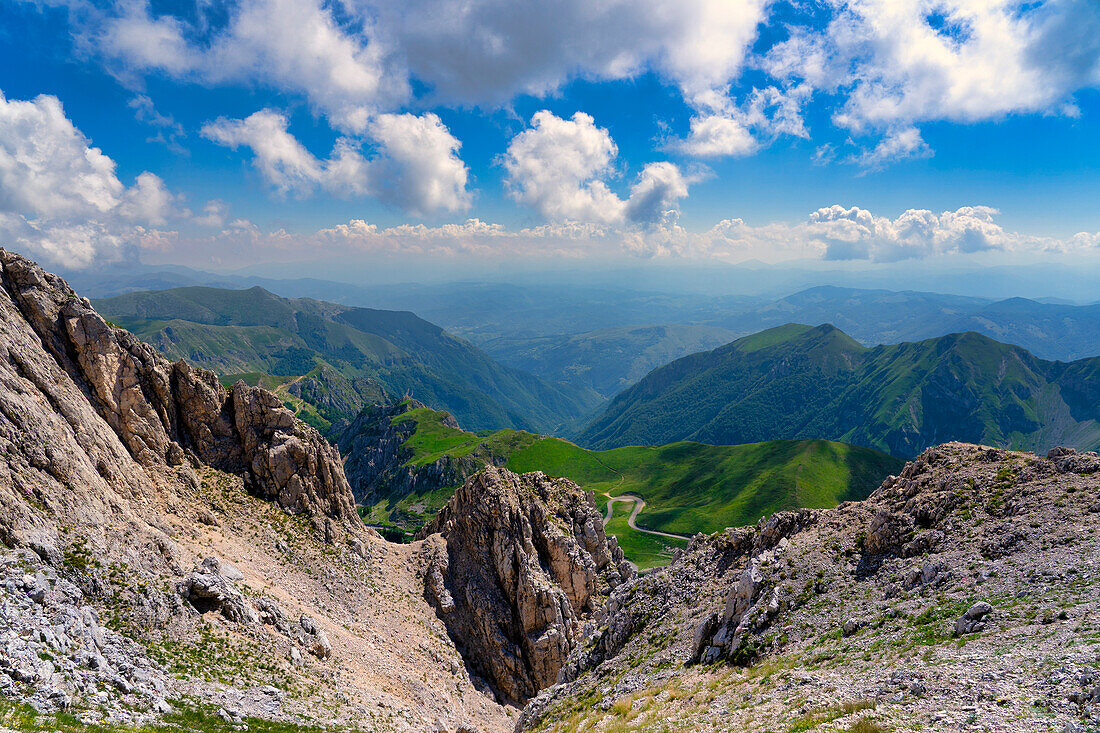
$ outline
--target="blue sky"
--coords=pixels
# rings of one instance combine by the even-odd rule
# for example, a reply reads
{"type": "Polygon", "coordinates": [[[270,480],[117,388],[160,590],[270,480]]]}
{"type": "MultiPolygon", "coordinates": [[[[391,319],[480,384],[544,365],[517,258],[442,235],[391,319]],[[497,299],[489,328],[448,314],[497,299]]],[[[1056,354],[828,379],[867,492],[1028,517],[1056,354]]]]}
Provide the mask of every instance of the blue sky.
{"type": "Polygon", "coordinates": [[[764,0],[560,0],[551,3],[508,0],[317,0],[12,2],[0,4],[0,233],[12,248],[65,267],[86,267],[126,258],[228,268],[262,261],[408,259],[480,261],[523,258],[718,260],[891,262],[975,257],[993,261],[1095,255],[1100,244],[1100,6],[1090,0],[1049,1],[877,0],[771,3],[764,0]]]}

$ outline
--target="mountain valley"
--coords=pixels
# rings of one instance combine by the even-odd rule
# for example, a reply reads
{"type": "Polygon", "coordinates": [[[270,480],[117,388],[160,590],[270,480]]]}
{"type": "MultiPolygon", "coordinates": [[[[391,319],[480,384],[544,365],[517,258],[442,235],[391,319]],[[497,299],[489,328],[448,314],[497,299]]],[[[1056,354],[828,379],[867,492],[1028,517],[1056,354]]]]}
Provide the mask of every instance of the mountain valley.
{"type": "Polygon", "coordinates": [[[303,415],[321,430],[333,434],[365,405],[412,395],[454,412],[477,429],[510,427],[548,431],[587,414],[603,400],[595,392],[550,383],[498,364],[471,344],[408,312],[353,308],[311,299],[284,299],[258,287],[243,290],[191,287],[159,291],[131,293],[95,302],[106,317],[148,341],[169,358],[183,358],[226,377],[229,384],[239,378],[273,387],[289,400],[307,404],[303,415]]]}
{"type": "MultiPolygon", "coordinates": [[[[110,286],[91,279],[89,286],[102,293],[172,287],[175,282],[202,282],[221,288],[245,288],[253,282],[289,298],[318,298],[352,306],[408,311],[470,341],[502,363],[555,382],[594,390],[608,398],[639,380],[651,369],[695,352],[716,348],[734,339],[788,323],[833,324],[865,346],[917,341],[970,330],[1024,348],[1042,359],[1068,361],[1100,355],[1100,303],[1082,305],[1018,297],[996,298],[822,284],[796,290],[797,284],[772,286],[791,288],[781,297],[768,293],[734,296],[599,288],[564,284],[519,286],[500,283],[466,283],[369,287],[322,281],[219,277],[211,274],[163,272],[119,276],[119,282],[110,286]]],[[[752,277],[737,278],[747,288],[752,277]]]]}
{"type": "MultiPolygon", "coordinates": [[[[468,433],[449,414],[408,402],[366,409],[355,418],[370,451],[341,454],[270,392],[167,358],[99,315],[63,281],[17,255],[0,251],[0,507],[0,728],[129,733],[189,730],[318,733],[322,731],[826,731],[1085,730],[1100,724],[1100,607],[1100,456],[1057,446],[1044,456],[954,441],[926,449],[904,466],[880,453],[815,439],[725,447],[689,443],[592,453],[564,441],[514,430],[468,433]],[[630,491],[649,500],[638,520],[676,530],[678,521],[711,522],[651,572],[637,574],[597,500],[601,488],[614,497],[630,491]],[[355,505],[371,491],[414,492],[427,480],[447,490],[412,542],[390,543],[361,521],[355,505]],[[743,481],[767,504],[745,505],[713,488],[743,481]],[[872,488],[877,471],[897,472],[872,488]]],[[[746,354],[808,338],[827,347],[815,357],[821,368],[843,373],[867,350],[832,329],[795,328],[737,343],[746,354]]]]}
{"type": "Polygon", "coordinates": [[[411,535],[422,528],[465,480],[487,466],[502,466],[518,473],[540,472],[574,481],[583,489],[591,491],[627,558],[643,569],[667,564],[675,548],[684,546],[691,535],[748,523],[779,510],[803,507],[829,508],[844,500],[863,499],[890,473],[900,470],[901,462],[877,451],[822,440],[772,441],[751,445],[714,446],[687,442],[652,447],[589,451],[561,439],[511,430],[476,434],[462,430],[451,416],[410,401],[396,405],[365,410],[339,440],[347,476],[368,523],[384,531],[390,528],[411,535]],[[633,496],[643,499],[643,506],[634,517],[640,531],[626,521],[634,507],[633,496]],[[622,497],[619,507],[607,505],[612,497],[622,497]]]}

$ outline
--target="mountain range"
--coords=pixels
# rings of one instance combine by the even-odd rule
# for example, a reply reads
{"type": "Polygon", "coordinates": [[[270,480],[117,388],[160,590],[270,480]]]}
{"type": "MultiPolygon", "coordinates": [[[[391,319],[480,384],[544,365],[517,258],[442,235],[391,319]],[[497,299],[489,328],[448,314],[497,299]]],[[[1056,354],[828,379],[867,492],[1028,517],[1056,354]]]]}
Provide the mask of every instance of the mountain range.
{"type": "Polygon", "coordinates": [[[817,286],[731,316],[718,324],[744,335],[792,322],[814,324],[831,323],[864,345],[871,346],[926,339],[952,333],[975,331],[1000,341],[1021,346],[1041,358],[1064,361],[1100,355],[1100,304],[1083,305],[1043,302],[1017,297],[996,301],[984,298],[909,291],[868,290],[830,286],[817,286]]]}
{"type": "Polygon", "coordinates": [[[244,290],[195,287],[132,293],[96,301],[96,306],[109,320],[134,332],[171,358],[182,358],[234,380],[241,376],[254,383],[266,375],[282,378],[265,382],[287,396],[303,400],[315,408],[322,430],[347,421],[365,405],[411,395],[454,413],[475,429],[511,427],[548,432],[593,410],[603,398],[589,390],[553,384],[510,367],[502,366],[473,345],[408,312],[349,307],[305,298],[281,298],[258,286],[244,290]]]}
{"type": "MultiPolygon", "coordinates": [[[[975,295],[867,288],[882,280],[869,275],[816,279],[834,284],[804,287],[807,278],[779,279],[765,289],[753,288],[754,278],[776,275],[769,269],[749,268],[725,286],[747,294],[733,295],[690,289],[688,280],[670,280],[661,287],[650,278],[607,277],[572,278],[578,282],[495,282],[413,283],[361,285],[305,278],[275,279],[246,275],[219,275],[181,268],[141,268],[80,275],[90,292],[105,295],[199,283],[234,289],[258,285],[287,298],[315,298],[348,306],[409,311],[478,346],[505,365],[609,397],[664,362],[784,323],[832,323],[866,346],[912,341],[971,330],[1027,349],[1040,358],[1065,361],[1100,355],[1100,303],[1081,305],[1049,298],[993,298],[988,288],[975,295]],[[790,288],[776,299],[774,289],[790,288]],[[858,281],[866,286],[839,285],[858,281]]],[[[937,281],[947,291],[974,293],[963,274],[937,281]]],[[[996,276],[1018,278],[1025,273],[1009,269],[996,276]]],[[[917,279],[909,281],[928,286],[933,281],[917,279]]],[[[1058,282],[1073,278],[1059,271],[1058,282]]]]}
{"type": "MultiPolygon", "coordinates": [[[[610,530],[625,521],[611,500],[601,513],[595,491],[619,483],[654,500],[697,498],[710,470],[726,470],[715,447],[687,444],[595,454],[563,442],[519,434],[510,463],[532,446],[539,465],[577,465],[577,481],[487,464],[462,482],[410,544],[388,542],[361,522],[339,452],[265,390],[237,381],[227,390],[213,373],[167,359],[132,334],[107,322],[62,280],[13,253],[0,250],[0,678],[0,725],[6,730],[116,733],[402,731],[413,733],[735,730],[889,733],[905,730],[1088,730],[1100,721],[1099,669],[1100,456],[1057,446],[1044,456],[952,442],[927,449],[859,502],[778,511],[749,525],[696,535],[662,568],[638,574],[610,530]],[[688,472],[663,495],[646,484],[679,465],[688,472]],[[677,451],[699,457],[678,464],[677,451]]],[[[420,468],[438,463],[436,456],[476,456],[494,436],[468,433],[442,413],[407,404],[379,422],[406,440],[375,440],[376,456],[408,448],[420,468]]],[[[757,353],[802,335],[821,346],[818,392],[828,394],[828,378],[872,353],[832,329],[791,326],[739,342],[741,354],[757,353]]],[[[782,441],[726,457],[760,474],[777,464],[774,499],[814,472],[797,458],[837,444],[782,441]]],[[[1096,376],[1060,365],[1030,364],[1061,372],[1059,390],[1084,389],[1096,376]]],[[[799,359],[789,350],[770,373],[781,381],[799,359]]],[[[1019,366],[1002,353],[1003,383],[1018,384],[1019,366]]],[[[812,502],[805,480],[793,490],[795,504],[812,502]]],[[[975,335],[944,338],[946,355],[975,335]]],[[[961,369],[986,368],[971,356],[955,363],[961,369]]],[[[704,510],[715,522],[723,507],[715,502],[704,510]]]]}
{"type": "MultiPolygon", "coordinates": [[[[608,398],[635,383],[650,370],[693,352],[713,349],[736,338],[789,323],[833,324],[867,347],[933,338],[971,330],[1002,342],[1021,346],[1042,359],[1068,361],[1100,355],[1100,304],[1078,305],[1013,298],[1002,300],[924,292],[856,289],[834,286],[816,286],[773,301],[712,299],[655,313],[649,307],[636,313],[632,324],[660,323],[664,325],[622,325],[533,336],[494,329],[500,335],[476,334],[482,349],[503,363],[555,381],[592,388],[608,398]]],[[[523,318],[525,331],[538,327],[538,315],[523,318]]],[[[436,313],[442,323],[462,317],[436,313]]]]}
{"type": "Polygon", "coordinates": [[[812,326],[789,324],[744,337],[717,349],[682,358],[656,370],[617,397],[578,437],[583,445],[603,449],[627,445],[648,445],[683,440],[730,444],[780,438],[827,438],[875,448],[906,458],[939,441],[958,440],[1024,449],[1045,448],[1061,444],[1090,449],[1100,444],[1100,357],[1066,363],[1041,360],[1022,348],[997,342],[973,331],[913,342],[867,348],[832,325],[812,326]]]}

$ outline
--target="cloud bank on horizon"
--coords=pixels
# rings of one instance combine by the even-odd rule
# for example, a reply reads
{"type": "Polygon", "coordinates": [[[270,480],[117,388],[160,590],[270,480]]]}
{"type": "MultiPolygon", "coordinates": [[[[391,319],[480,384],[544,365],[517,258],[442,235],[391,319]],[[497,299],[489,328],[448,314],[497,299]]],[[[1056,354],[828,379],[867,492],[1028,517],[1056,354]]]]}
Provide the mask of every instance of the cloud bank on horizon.
{"type": "Polygon", "coordinates": [[[776,165],[833,166],[838,176],[870,175],[937,155],[925,131],[1042,117],[1098,126],[1088,115],[1100,85],[1100,6],[1093,0],[826,0],[798,3],[757,0],[406,0],[242,0],[219,2],[42,0],[24,3],[13,19],[42,14],[64,19],[69,62],[107,78],[130,96],[123,110],[104,110],[157,133],[149,139],[200,168],[217,155],[246,162],[252,173],[215,198],[201,199],[184,178],[115,163],[128,150],[98,148],[69,115],[64,97],[45,88],[29,99],[3,95],[7,78],[0,74],[0,238],[39,257],[74,268],[145,251],[183,258],[206,252],[316,251],[357,253],[587,256],[591,253],[771,261],[800,258],[889,261],[962,253],[1096,251],[1100,233],[1042,236],[1002,226],[997,208],[979,200],[937,212],[916,205],[894,216],[819,197],[780,222],[748,224],[733,200],[710,227],[686,226],[682,215],[699,188],[718,190],[735,176],[729,162],[776,155],[776,165]],[[315,227],[260,226],[234,212],[253,186],[263,191],[273,212],[290,202],[309,202],[312,221],[334,200],[404,220],[384,226],[356,216],[315,227]],[[600,118],[582,106],[601,90],[619,90],[634,84],[629,111],[600,118]],[[170,110],[174,90],[202,99],[197,123],[185,126],[170,110]],[[218,108],[223,91],[245,91],[262,103],[247,112],[218,108]],[[503,138],[498,149],[480,150],[479,123],[503,138]],[[643,117],[661,132],[623,145],[643,117]],[[792,143],[810,152],[794,163],[782,156],[792,143]],[[500,215],[511,223],[486,223],[480,209],[500,215]],[[463,151],[477,146],[472,164],[463,151]]]}

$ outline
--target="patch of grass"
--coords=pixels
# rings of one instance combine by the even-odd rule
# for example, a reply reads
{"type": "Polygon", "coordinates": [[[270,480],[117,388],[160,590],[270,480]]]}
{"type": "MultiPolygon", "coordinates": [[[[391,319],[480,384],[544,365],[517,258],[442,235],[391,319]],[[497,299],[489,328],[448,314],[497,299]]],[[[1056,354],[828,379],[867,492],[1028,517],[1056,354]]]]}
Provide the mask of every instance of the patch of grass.
{"type": "Polygon", "coordinates": [[[821,725],[863,710],[874,709],[874,702],[870,700],[858,700],[830,706],[812,711],[794,720],[788,728],[788,733],[800,733],[814,729],[821,725]]]}
{"type": "MultiPolygon", "coordinates": [[[[587,450],[565,440],[514,430],[474,433],[447,426],[448,413],[427,409],[413,409],[394,418],[393,424],[415,423],[415,430],[402,446],[412,453],[407,465],[415,469],[445,458],[499,464],[519,473],[541,471],[551,476],[568,478],[594,493],[601,509],[605,509],[608,496],[634,495],[642,497],[647,504],[636,520],[639,527],[687,536],[755,523],[759,518],[784,509],[833,507],[842,500],[864,498],[890,471],[896,471],[900,462],[876,451],[824,440],[785,440],[734,446],[715,446],[685,441],[657,447],[628,447],[602,451],[587,450]]],[[[382,500],[363,513],[370,524],[414,529],[424,523],[447,501],[455,487],[382,500]]],[[[617,537],[628,558],[644,569],[669,563],[672,549],[687,543],[632,531],[627,524],[628,509],[620,503],[607,529],[617,537]]]]}

